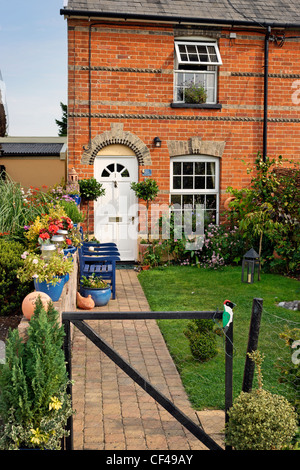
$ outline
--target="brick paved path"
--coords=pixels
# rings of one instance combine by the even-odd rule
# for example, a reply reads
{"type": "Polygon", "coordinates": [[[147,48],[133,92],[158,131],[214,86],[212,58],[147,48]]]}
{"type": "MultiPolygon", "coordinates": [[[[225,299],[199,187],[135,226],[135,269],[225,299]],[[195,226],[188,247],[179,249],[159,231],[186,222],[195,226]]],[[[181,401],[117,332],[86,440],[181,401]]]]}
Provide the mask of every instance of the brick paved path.
{"type": "MultiPolygon", "coordinates": [[[[73,347],[72,370],[74,383],[73,390],[73,407],[77,410],[74,419],[74,450],[203,450],[207,448],[136,384],[80,332],[75,328],[73,347]]],[[[164,341],[155,320],[104,320],[87,322],[99,334],[112,346],[135,368],[187,415],[199,425],[199,418],[205,430],[206,423],[208,423],[208,433],[220,443],[220,432],[224,427],[224,414],[220,412],[210,412],[196,413],[191,408],[177,371],[165,345],[164,341]]],[[[117,273],[117,294],[115,300],[111,300],[107,306],[101,309],[113,311],[149,311],[150,309],[134,270],[130,269],[119,269],[117,273]]]]}

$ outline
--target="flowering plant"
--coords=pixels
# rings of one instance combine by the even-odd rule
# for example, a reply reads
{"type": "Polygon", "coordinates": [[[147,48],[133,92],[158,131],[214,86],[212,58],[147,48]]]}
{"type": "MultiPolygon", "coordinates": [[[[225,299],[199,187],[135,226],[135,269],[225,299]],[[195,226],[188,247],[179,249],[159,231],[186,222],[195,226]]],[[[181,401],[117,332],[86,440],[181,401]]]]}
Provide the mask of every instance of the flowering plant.
{"type": "Polygon", "coordinates": [[[24,261],[23,266],[18,270],[17,275],[21,282],[25,282],[34,279],[38,280],[40,282],[46,282],[55,285],[60,281],[60,277],[64,276],[72,271],[73,267],[73,263],[71,259],[63,254],[63,252],[59,251],[54,252],[50,259],[46,261],[42,255],[26,251],[20,256],[24,261]]]}
{"type": "Polygon", "coordinates": [[[64,187],[60,185],[58,185],[51,188],[48,190],[48,194],[52,197],[57,200],[64,200],[68,202],[74,202],[73,198],[70,195],[72,194],[77,195],[79,194],[79,190],[76,191],[74,187],[74,189],[70,191],[68,190],[64,187]]]}
{"type": "Polygon", "coordinates": [[[67,193],[70,195],[74,195],[74,196],[78,195],[78,196],[80,195],[80,191],[78,183],[76,184],[68,184],[66,188],[67,193]]]}
{"type": "Polygon", "coordinates": [[[237,227],[231,228],[223,224],[219,226],[213,224],[209,224],[205,231],[202,239],[203,243],[200,249],[190,253],[186,253],[189,255],[186,259],[182,260],[182,264],[195,264],[199,267],[206,268],[217,269],[225,265],[239,263],[243,255],[245,248],[245,242],[241,236],[237,227]]]}
{"type": "Polygon", "coordinates": [[[73,227],[69,232],[68,236],[67,236],[65,244],[65,248],[67,248],[71,246],[78,247],[82,244],[82,240],[79,228],[75,227],[73,227]]]}
{"type": "Polygon", "coordinates": [[[67,215],[64,210],[61,206],[55,206],[51,203],[49,206],[49,213],[38,216],[33,223],[29,226],[25,226],[24,228],[26,231],[25,236],[28,240],[29,244],[31,248],[36,248],[39,243],[44,243],[50,240],[52,236],[56,234],[58,230],[62,229],[64,230],[68,230],[72,229],[73,225],[72,221],[67,215]]]}

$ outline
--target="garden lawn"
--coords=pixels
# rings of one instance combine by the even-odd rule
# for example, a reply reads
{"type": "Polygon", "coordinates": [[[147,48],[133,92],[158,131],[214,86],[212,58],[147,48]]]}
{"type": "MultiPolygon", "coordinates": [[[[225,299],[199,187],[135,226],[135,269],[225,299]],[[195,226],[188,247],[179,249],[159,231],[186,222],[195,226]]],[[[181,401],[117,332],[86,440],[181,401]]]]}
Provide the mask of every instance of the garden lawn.
{"type": "MultiPolygon", "coordinates": [[[[291,311],[277,306],[278,302],[296,300],[300,298],[300,282],[280,275],[262,274],[261,281],[250,284],[241,283],[241,268],[229,266],[219,270],[207,270],[189,266],[172,266],[143,271],[138,276],[152,311],[206,311],[223,310],[223,301],[228,299],[235,303],[234,314],[234,338],[233,381],[234,399],[240,392],[242,386],[253,298],[263,298],[263,310],[258,349],[266,355],[263,364],[264,388],[274,393],[279,393],[289,398],[295,393],[288,385],[279,383],[280,372],[277,366],[280,357],[289,365],[291,360],[291,353],[279,336],[286,324],[291,328],[300,327],[300,311],[291,311]]],[[[183,384],[193,407],[198,410],[206,408],[224,409],[225,346],[224,335],[218,336],[218,355],[205,363],[197,362],[191,354],[188,341],[183,332],[188,320],[159,320],[158,323],[167,345],[181,376],[183,384]]],[[[216,321],[218,327],[222,324],[216,321]]]]}

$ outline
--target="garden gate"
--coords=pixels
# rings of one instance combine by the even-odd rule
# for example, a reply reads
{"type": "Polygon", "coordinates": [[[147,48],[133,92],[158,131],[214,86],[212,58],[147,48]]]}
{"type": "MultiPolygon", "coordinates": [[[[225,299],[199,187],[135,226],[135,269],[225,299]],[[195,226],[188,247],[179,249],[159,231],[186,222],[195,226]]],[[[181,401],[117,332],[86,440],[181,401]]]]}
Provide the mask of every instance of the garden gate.
{"type": "MultiPolygon", "coordinates": [[[[160,312],[105,312],[83,311],[81,312],[64,312],[62,315],[62,323],[64,327],[65,333],[64,351],[68,370],[69,378],[72,379],[71,350],[71,323],[76,327],[84,334],[119,367],[134,381],[197,438],[210,450],[223,450],[201,427],[197,425],[178,408],[125,360],[84,321],[87,320],[110,320],[169,319],[222,319],[223,312],[219,311],[194,311],[160,312]]],[[[227,416],[227,412],[232,405],[232,375],[233,353],[233,323],[232,321],[225,335],[225,401],[226,421],[228,420],[227,416]]],[[[66,450],[73,450],[73,423],[71,417],[68,423],[68,429],[70,434],[65,443],[66,450]]],[[[72,386],[70,385],[69,392],[72,398],[72,386]]]]}

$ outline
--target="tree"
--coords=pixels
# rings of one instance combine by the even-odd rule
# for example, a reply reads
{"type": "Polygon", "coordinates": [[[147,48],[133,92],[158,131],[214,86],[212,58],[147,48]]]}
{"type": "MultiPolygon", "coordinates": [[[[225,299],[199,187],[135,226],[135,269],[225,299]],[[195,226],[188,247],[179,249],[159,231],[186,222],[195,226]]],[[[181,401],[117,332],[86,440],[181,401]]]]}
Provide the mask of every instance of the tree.
{"type": "Polygon", "coordinates": [[[55,120],[57,125],[59,128],[59,136],[67,136],[68,115],[68,109],[67,105],[66,105],[61,102],[60,101],[60,106],[62,110],[62,120],[55,120]]]}
{"type": "Polygon", "coordinates": [[[227,190],[235,198],[229,204],[228,220],[234,225],[238,225],[244,237],[253,242],[257,236],[259,245],[259,254],[270,259],[270,267],[284,268],[289,272],[297,272],[300,268],[300,257],[299,253],[300,235],[300,165],[295,162],[288,162],[287,168],[282,168],[283,160],[280,155],[277,160],[267,158],[264,162],[258,154],[255,162],[254,173],[250,187],[235,191],[231,186],[227,190]],[[271,250],[280,255],[281,259],[273,259],[273,255],[267,255],[271,250]],[[263,254],[263,237],[266,250],[263,254]]]}
{"type": "MultiPolygon", "coordinates": [[[[137,183],[135,182],[131,183],[131,188],[135,193],[138,198],[143,200],[146,201],[146,217],[147,223],[148,225],[148,221],[149,203],[155,199],[159,191],[159,188],[156,181],[153,179],[148,178],[143,181],[137,183]]],[[[148,243],[149,241],[149,235],[148,237],[148,243]]],[[[148,235],[148,231],[147,229],[147,233],[148,235]]]]}

